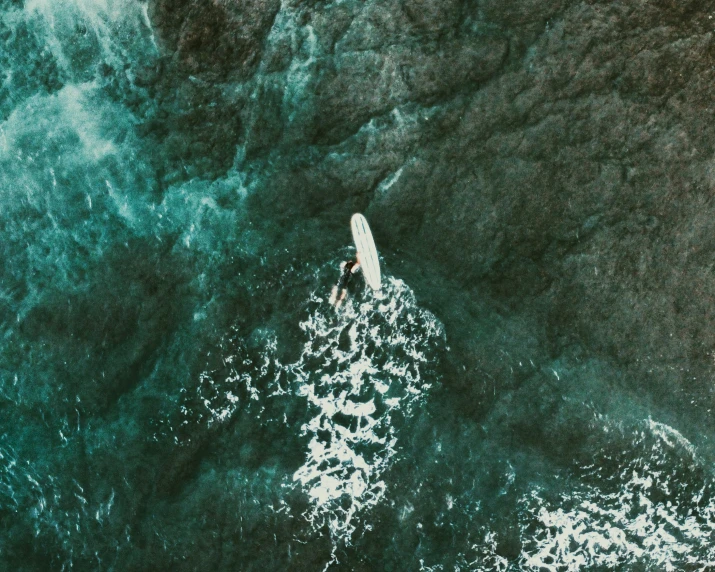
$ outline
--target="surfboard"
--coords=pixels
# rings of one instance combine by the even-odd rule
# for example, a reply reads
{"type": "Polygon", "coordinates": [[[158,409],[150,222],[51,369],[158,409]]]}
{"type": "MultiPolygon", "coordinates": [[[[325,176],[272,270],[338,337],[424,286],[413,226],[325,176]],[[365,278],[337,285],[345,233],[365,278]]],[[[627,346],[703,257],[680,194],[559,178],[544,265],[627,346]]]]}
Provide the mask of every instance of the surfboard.
{"type": "Polygon", "coordinates": [[[351,225],[353,237],[357,251],[360,257],[361,268],[366,281],[373,290],[379,290],[381,286],[381,276],[379,262],[377,253],[372,234],[366,219],[362,214],[356,213],[351,217],[351,225]]]}

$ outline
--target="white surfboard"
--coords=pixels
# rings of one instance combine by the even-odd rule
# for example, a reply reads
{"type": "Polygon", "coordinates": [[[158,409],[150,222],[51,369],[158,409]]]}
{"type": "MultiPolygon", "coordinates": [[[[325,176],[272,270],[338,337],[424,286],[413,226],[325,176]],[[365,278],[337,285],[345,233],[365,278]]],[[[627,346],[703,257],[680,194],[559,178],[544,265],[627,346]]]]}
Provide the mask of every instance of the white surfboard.
{"type": "Polygon", "coordinates": [[[378,256],[371,231],[365,218],[362,214],[356,213],[351,217],[351,225],[353,237],[357,251],[360,257],[361,268],[366,281],[373,290],[379,290],[381,286],[381,276],[378,256]]]}

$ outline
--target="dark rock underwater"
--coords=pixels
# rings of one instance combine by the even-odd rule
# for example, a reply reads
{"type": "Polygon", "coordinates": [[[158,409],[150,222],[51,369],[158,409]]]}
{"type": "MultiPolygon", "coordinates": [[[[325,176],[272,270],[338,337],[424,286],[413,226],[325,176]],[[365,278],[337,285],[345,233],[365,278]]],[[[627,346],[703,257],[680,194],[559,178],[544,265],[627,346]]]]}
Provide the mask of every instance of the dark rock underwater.
{"type": "Polygon", "coordinates": [[[0,324],[0,570],[708,570],[715,566],[715,376],[714,300],[715,182],[715,3],[680,0],[598,2],[479,0],[290,1],[255,0],[0,0],[0,324]],[[385,286],[377,296],[356,283],[345,311],[335,314],[326,301],[340,261],[353,254],[348,222],[353,211],[367,214],[382,257],[385,286]]]}

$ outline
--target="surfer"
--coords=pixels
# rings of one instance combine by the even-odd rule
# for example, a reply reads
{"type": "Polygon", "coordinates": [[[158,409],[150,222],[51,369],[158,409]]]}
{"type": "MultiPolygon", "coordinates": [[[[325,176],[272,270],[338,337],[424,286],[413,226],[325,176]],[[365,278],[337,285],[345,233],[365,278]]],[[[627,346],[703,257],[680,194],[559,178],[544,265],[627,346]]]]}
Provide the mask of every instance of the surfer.
{"type": "Polygon", "coordinates": [[[360,268],[360,257],[358,253],[355,261],[343,261],[340,266],[342,273],[338,281],[337,285],[334,286],[330,297],[330,303],[334,305],[336,309],[340,307],[347,294],[347,288],[353,274],[355,274],[360,268]]]}

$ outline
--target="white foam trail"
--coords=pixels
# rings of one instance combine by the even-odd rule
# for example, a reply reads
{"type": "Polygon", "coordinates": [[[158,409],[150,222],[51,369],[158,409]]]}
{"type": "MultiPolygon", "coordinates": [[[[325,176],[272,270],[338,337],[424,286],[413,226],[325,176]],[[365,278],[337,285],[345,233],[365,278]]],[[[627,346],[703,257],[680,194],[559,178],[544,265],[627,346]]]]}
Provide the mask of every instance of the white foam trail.
{"type": "Polygon", "coordinates": [[[656,435],[667,445],[672,448],[681,447],[689,454],[693,457],[697,456],[694,446],[679,432],[673,428],[663,423],[661,423],[648,419],[648,426],[651,432],[656,435]]]}
{"type": "Polygon", "coordinates": [[[395,421],[406,416],[429,388],[432,380],[423,378],[423,369],[431,361],[436,343],[444,337],[442,326],[430,313],[418,307],[409,288],[400,280],[388,277],[382,291],[364,303],[347,302],[344,316],[336,320],[331,306],[322,305],[301,324],[308,337],[301,359],[288,367],[298,385],[298,393],[309,401],[312,418],[300,429],[310,439],[305,463],[294,475],[294,479],[306,491],[312,506],[305,515],[316,531],[326,526],[334,540],[347,542],[356,530],[358,514],[379,503],[387,488],[381,478],[397,454],[398,430],[395,421]]]}

